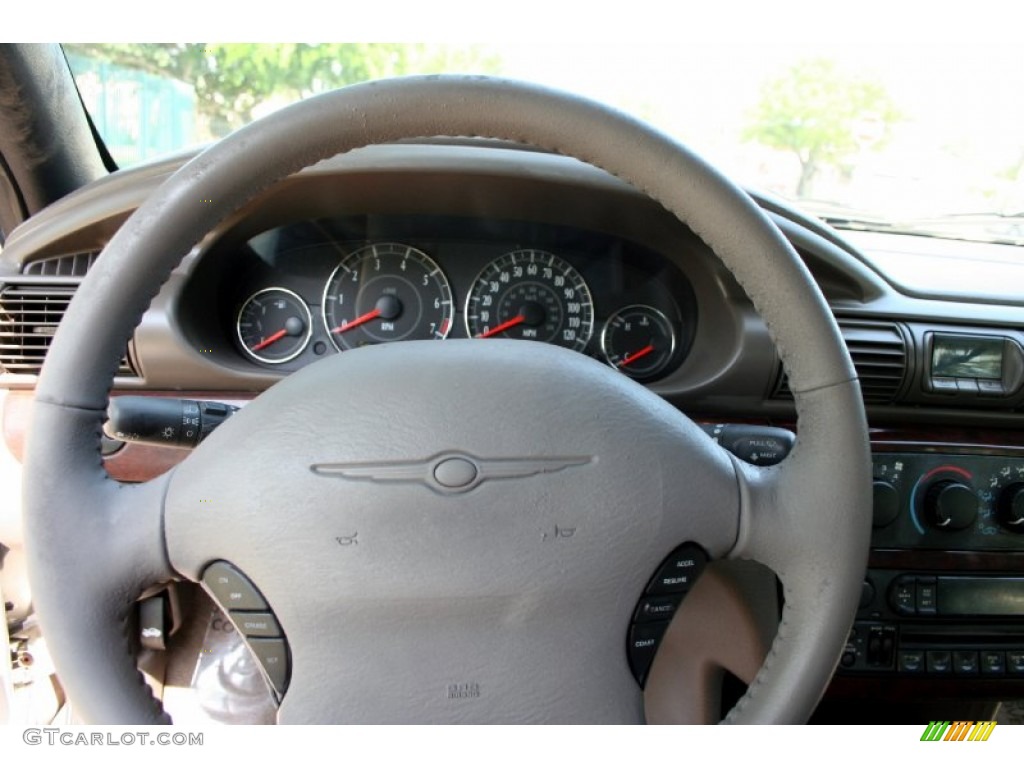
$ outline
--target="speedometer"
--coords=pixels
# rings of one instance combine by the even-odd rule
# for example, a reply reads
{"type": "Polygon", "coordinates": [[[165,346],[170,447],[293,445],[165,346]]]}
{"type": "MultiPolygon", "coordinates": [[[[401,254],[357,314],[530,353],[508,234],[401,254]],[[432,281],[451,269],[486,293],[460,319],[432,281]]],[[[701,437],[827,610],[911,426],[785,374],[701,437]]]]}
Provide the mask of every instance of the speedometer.
{"type": "Polygon", "coordinates": [[[444,339],[451,329],[453,308],[450,286],[443,272],[433,260],[420,250],[400,243],[376,243],[357,250],[344,259],[333,272],[326,285],[323,303],[324,320],[331,339],[340,350],[371,344],[411,339],[444,339]]]}
{"type": "Polygon", "coordinates": [[[582,352],[592,335],[594,311],[590,290],[580,273],[564,260],[547,251],[524,249],[507,253],[487,265],[474,281],[466,303],[466,323],[469,336],[477,338],[500,337],[548,342],[582,352]]]}

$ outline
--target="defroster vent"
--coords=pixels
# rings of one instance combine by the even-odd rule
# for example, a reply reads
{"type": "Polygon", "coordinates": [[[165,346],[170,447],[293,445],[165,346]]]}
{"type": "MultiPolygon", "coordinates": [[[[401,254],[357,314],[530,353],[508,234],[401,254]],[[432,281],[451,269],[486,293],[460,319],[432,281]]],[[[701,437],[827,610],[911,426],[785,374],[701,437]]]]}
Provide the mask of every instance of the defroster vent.
{"type": "Polygon", "coordinates": [[[50,257],[26,263],[22,269],[22,273],[28,275],[36,275],[66,277],[84,277],[88,270],[99,256],[100,252],[95,250],[50,257]]]}

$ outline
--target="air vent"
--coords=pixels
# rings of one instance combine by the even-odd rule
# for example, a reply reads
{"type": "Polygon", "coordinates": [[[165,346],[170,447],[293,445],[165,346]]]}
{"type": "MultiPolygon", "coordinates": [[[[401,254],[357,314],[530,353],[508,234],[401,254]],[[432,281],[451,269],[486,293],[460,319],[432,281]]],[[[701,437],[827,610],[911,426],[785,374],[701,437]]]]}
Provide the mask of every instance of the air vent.
{"type": "MultiPolygon", "coordinates": [[[[39,373],[51,341],[74,293],[76,286],[7,286],[0,290],[0,372],[34,375],[39,373]]],[[[122,361],[117,376],[136,376],[126,356],[122,361]]]]}
{"type": "Polygon", "coordinates": [[[30,262],[23,266],[22,273],[28,275],[35,275],[69,277],[83,277],[98,257],[100,251],[86,251],[78,253],[57,256],[30,262]]]}
{"type": "MultiPolygon", "coordinates": [[[[837,318],[841,332],[859,377],[864,403],[879,404],[892,403],[902,389],[907,370],[907,342],[898,324],[886,322],[837,318]]],[[[782,373],[773,396],[782,399],[792,399],[786,375],[782,373]]]]}

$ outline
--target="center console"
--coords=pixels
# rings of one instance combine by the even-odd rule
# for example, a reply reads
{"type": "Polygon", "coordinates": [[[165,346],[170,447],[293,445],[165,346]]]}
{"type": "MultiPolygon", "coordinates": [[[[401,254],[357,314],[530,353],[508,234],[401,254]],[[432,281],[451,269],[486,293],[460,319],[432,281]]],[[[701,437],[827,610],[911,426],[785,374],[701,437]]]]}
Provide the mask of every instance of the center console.
{"type": "Polygon", "coordinates": [[[871,557],[856,620],[840,663],[839,676],[881,676],[921,681],[972,678],[982,681],[1024,681],[1024,453],[1009,447],[1002,455],[965,445],[963,454],[934,448],[874,453],[874,526],[871,557]]]}

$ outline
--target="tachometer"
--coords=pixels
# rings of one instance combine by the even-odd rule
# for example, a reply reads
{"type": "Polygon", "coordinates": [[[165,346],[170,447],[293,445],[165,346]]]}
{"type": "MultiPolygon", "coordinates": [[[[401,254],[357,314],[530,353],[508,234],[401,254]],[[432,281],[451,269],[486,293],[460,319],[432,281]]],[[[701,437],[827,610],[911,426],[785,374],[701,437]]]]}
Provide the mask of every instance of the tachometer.
{"type": "Polygon", "coordinates": [[[347,256],[332,273],[325,288],[323,307],[324,320],[331,339],[339,350],[350,349],[368,344],[415,339],[444,339],[451,329],[453,308],[450,286],[446,277],[438,265],[422,251],[407,245],[396,243],[377,243],[362,248],[347,256]]]}
{"type": "Polygon", "coordinates": [[[468,335],[478,338],[500,337],[548,342],[579,351],[585,348],[592,334],[594,310],[590,290],[580,273],[567,262],[551,253],[539,250],[525,249],[507,253],[486,266],[474,281],[466,303],[466,320],[468,335]]]}

